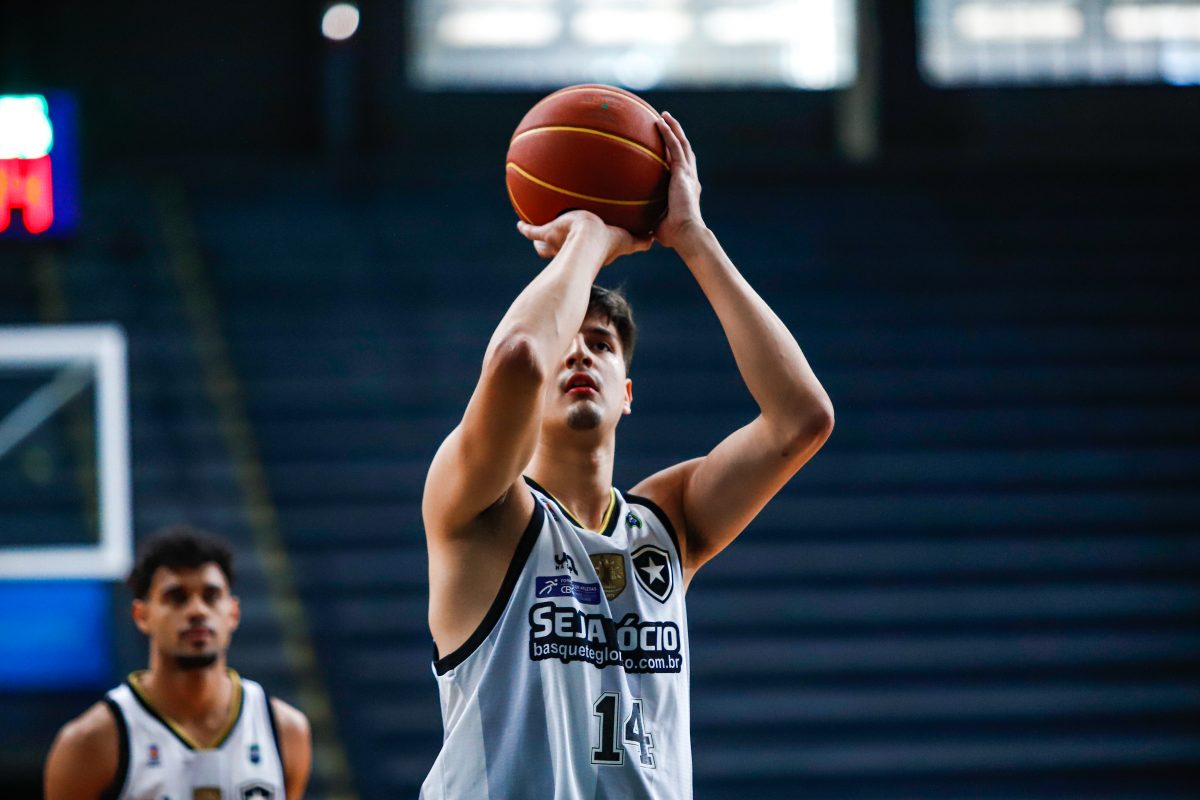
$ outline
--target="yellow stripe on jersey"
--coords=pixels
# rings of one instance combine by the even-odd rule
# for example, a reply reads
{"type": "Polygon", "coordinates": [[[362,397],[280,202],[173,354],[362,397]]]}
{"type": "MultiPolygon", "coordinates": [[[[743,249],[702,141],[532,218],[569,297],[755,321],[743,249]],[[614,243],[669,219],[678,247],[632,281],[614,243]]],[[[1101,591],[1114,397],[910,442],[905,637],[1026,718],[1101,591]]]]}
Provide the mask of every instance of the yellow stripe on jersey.
{"type": "Polygon", "coordinates": [[[193,737],[176,721],[165,714],[155,706],[141,685],[140,677],[145,671],[131,673],[128,677],[128,683],[144,704],[186,744],[194,750],[213,750],[219,748],[230,735],[240,715],[243,701],[243,689],[240,676],[234,669],[226,668],[233,683],[233,696],[227,721],[209,746],[201,744],[193,737]]]}
{"type": "Polygon", "coordinates": [[[614,488],[610,487],[610,502],[602,519],[598,530],[592,530],[582,523],[576,515],[560,500],[554,495],[546,489],[542,489],[545,493],[549,495],[575,525],[580,528],[588,532],[602,534],[603,531],[607,530],[611,517],[617,505],[616,493],[614,488]]]}

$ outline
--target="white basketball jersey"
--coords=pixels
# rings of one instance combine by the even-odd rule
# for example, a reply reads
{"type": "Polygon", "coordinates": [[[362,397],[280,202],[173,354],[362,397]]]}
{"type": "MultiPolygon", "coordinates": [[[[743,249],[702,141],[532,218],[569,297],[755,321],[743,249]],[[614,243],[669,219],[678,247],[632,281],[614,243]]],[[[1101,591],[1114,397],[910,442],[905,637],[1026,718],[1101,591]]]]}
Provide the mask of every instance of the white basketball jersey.
{"type": "Polygon", "coordinates": [[[107,693],[105,700],[114,714],[122,740],[120,768],[108,795],[119,800],[286,800],[283,771],[275,723],[268,696],[260,685],[229,670],[234,682],[234,703],[229,730],[213,748],[202,748],[174,723],[156,711],[138,687],[137,674],[131,675],[128,681],[107,693]]]}
{"type": "Polygon", "coordinates": [[[497,597],[479,627],[461,648],[434,662],[444,722],[444,745],[422,787],[422,800],[542,798],[597,800],[624,798],[688,799],[692,796],[688,642],[682,570],[675,534],[663,512],[648,500],[614,491],[602,532],[587,531],[546,491],[527,478],[535,500],[533,516],[520,540],[497,597]]]}

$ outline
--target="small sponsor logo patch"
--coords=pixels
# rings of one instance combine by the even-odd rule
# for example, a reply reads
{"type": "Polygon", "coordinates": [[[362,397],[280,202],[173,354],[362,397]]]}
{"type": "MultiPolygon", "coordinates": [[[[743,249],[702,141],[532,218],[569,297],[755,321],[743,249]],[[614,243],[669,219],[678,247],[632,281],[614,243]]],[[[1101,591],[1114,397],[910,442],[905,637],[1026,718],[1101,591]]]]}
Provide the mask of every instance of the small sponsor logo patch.
{"type": "Polygon", "coordinates": [[[573,575],[578,575],[572,556],[564,552],[555,556],[556,569],[564,569],[568,571],[573,575]]]}
{"type": "Polygon", "coordinates": [[[249,759],[251,763],[256,764],[260,763],[261,759],[261,751],[260,746],[256,743],[250,745],[249,750],[249,759]]]}
{"type": "Polygon", "coordinates": [[[148,757],[147,766],[152,767],[156,767],[160,765],[160,751],[157,744],[150,744],[148,750],[148,757]]]}
{"type": "Polygon", "coordinates": [[[538,576],[535,580],[535,593],[538,598],[557,597],[573,597],[582,603],[594,605],[600,603],[600,585],[596,583],[585,583],[573,581],[568,576],[538,576]]]}

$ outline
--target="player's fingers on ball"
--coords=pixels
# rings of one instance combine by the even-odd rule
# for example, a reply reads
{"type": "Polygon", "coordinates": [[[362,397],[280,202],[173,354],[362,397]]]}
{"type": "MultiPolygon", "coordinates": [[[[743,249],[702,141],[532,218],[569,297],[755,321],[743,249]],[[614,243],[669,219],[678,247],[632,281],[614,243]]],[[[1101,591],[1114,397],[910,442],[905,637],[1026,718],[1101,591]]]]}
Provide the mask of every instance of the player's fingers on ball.
{"type": "Polygon", "coordinates": [[[672,117],[673,128],[680,139],[689,157],[694,161],[695,156],[693,147],[682,126],[676,118],[672,117]]]}
{"type": "Polygon", "coordinates": [[[668,122],[661,116],[656,122],[666,145],[667,151],[671,162],[675,163],[686,160],[686,152],[683,148],[682,144],[668,122]]]}

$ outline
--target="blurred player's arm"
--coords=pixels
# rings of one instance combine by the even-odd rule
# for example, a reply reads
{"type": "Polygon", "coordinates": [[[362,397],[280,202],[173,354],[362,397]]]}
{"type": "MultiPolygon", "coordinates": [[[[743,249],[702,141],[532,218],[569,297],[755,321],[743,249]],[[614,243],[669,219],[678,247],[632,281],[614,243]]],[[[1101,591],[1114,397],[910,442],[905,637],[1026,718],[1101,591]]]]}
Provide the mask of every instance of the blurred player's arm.
{"type": "Polygon", "coordinates": [[[833,428],[834,414],[831,402],[788,329],[738,272],[700,216],[695,154],[678,122],[669,116],[660,126],[673,167],[667,216],[654,235],[664,244],[677,250],[709,300],[725,332],[744,383],[761,410],[757,418],[722,441],[706,456],[678,464],[646,479],[633,490],[658,502],[681,531],[685,578],[727,546],[825,442],[833,428]]]}
{"type": "Polygon", "coordinates": [[[281,756],[285,771],[286,800],[300,800],[303,796],[309,779],[312,760],[312,748],[311,731],[308,719],[301,711],[277,698],[271,698],[272,710],[277,724],[280,741],[281,756]]]}
{"type": "MultiPolygon", "coordinates": [[[[519,225],[521,233],[532,240],[539,255],[553,259],[517,297],[497,327],[486,350],[481,374],[461,422],[440,446],[428,472],[423,501],[423,516],[430,535],[449,538],[467,531],[470,523],[504,497],[519,480],[536,447],[545,384],[585,318],[592,282],[603,266],[621,255],[650,248],[650,239],[635,239],[628,232],[605,225],[596,215],[574,210],[543,226],[519,225]]],[[[532,497],[523,492],[526,513],[532,509],[532,497]]]]}
{"type": "Polygon", "coordinates": [[[112,712],[105,703],[99,702],[61,729],[51,746],[44,769],[44,795],[46,800],[94,800],[99,799],[116,777],[119,759],[119,732],[112,712]]]}

